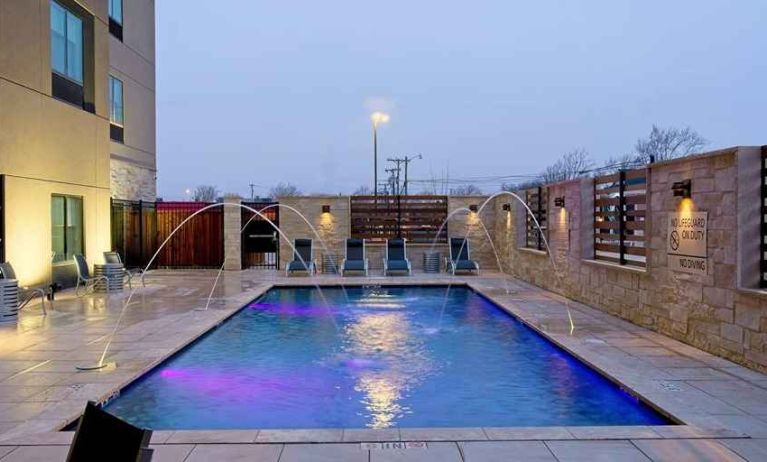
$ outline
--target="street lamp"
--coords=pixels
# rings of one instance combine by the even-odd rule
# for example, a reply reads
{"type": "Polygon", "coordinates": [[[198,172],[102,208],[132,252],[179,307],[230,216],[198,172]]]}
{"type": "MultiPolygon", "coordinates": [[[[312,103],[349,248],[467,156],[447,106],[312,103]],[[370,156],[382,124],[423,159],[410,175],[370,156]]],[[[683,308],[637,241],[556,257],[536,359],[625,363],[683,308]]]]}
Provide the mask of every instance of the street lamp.
{"type": "Polygon", "coordinates": [[[374,167],[374,196],[377,196],[377,130],[379,125],[383,123],[387,123],[391,117],[387,114],[379,111],[377,111],[371,114],[371,119],[373,126],[374,167]]]}

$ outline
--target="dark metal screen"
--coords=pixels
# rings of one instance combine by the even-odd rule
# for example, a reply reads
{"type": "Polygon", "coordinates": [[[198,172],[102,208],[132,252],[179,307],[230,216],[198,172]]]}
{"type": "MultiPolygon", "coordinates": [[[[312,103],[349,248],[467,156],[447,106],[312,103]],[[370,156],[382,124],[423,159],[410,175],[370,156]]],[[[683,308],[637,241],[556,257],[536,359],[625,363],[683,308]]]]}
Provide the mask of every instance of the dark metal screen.
{"type": "Polygon", "coordinates": [[[761,176],[762,180],[761,191],[761,255],[760,280],[760,287],[767,288],[767,146],[762,146],[761,151],[761,176]]]}
{"type": "Polygon", "coordinates": [[[647,168],[627,171],[620,171],[614,174],[594,178],[594,240],[595,259],[608,261],[624,265],[646,267],[646,232],[645,228],[647,209],[647,168]]]}
{"type": "Polygon", "coordinates": [[[539,187],[525,190],[525,197],[526,203],[533,216],[526,212],[526,232],[525,247],[541,250],[545,249],[544,240],[544,233],[546,233],[548,228],[548,220],[547,216],[548,206],[548,187],[539,187]],[[540,230],[535,222],[537,220],[540,230]]]}
{"type": "Polygon", "coordinates": [[[403,196],[354,196],[350,197],[351,219],[351,237],[356,238],[363,238],[373,242],[381,242],[391,238],[402,237],[413,243],[432,243],[436,237],[437,242],[446,243],[448,234],[447,225],[442,228],[442,232],[438,232],[448,213],[448,196],[414,195],[403,196]]]}
{"type": "MultiPolygon", "coordinates": [[[[242,268],[255,268],[278,269],[279,261],[279,235],[272,225],[262,217],[243,207],[241,214],[242,224],[242,268]]],[[[279,227],[279,209],[274,202],[243,202],[243,205],[259,211],[270,221],[279,227]]]]}

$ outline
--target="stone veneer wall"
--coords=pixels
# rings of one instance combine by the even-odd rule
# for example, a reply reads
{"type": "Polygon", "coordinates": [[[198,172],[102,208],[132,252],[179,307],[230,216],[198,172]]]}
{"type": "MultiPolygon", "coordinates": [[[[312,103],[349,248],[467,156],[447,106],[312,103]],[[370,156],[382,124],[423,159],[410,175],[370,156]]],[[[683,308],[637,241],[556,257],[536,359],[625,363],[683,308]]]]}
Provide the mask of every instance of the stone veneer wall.
{"type": "Polygon", "coordinates": [[[116,199],[152,201],[156,201],[156,171],[148,168],[139,166],[132,163],[117,160],[113,158],[110,162],[110,186],[112,197],[116,199]]]}
{"type": "Polygon", "coordinates": [[[520,234],[524,224],[524,209],[510,198],[496,200],[495,238],[503,256],[507,271],[514,276],[736,362],[761,370],[767,370],[767,292],[755,289],[758,267],[759,177],[752,172],[758,168],[759,148],[734,148],[682,159],[653,164],[649,176],[649,206],[647,228],[649,242],[647,270],[636,269],[593,260],[593,184],[591,178],[549,185],[549,240],[559,272],[555,276],[547,253],[518,248],[524,243],[520,234]],[[671,189],[672,182],[692,178],[692,203],[695,210],[708,212],[708,274],[704,276],[670,271],[667,266],[666,246],[668,218],[679,206],[680,198],[674,198],[671,189]],[[556,196],[565,196],[565,208],[554,207],[553,202],[556,196]],[[511,213],[500,210],[504,202],[515,202],[511,213]]]}
{"type": "Polygon", "coordinates": [[[224,197],[224,269],[228,271],[238,271],[242,269],[242,209],[239,205],[242,201],[236,197],[224,197]]]}

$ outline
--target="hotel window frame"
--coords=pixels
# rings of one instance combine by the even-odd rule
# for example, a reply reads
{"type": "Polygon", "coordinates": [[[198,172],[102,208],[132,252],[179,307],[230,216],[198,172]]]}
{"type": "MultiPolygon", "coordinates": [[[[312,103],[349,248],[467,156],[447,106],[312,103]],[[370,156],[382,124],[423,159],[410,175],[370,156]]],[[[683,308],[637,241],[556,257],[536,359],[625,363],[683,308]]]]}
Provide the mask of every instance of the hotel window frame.
{"type": "Polygon", "coordinates": [[[124,7],[124,3],[123,0],[108,0],[109,31],[112,36],[123,42],[124,7]],[[119,4],[119,8],[115,7],[119,4]]]}
{"type": "Polygon", "coordinates": [[[52,260],[54,265],[68,264],[72,259],[75,254],[84,254],[85,244],[84,198],[79,196],[60,194],[51,194],[51,248],[52,260]],[[78,224],[72,225],[70,221],[71,216],[70,211],[70,203],[79,203],[79,232],[77,232],[78,228],[78,224]],[[62,208],[63,218],[60,225],[56,222],[54,214],[56,213],[54,201],[61,198],[63,206],[62,208]],[[62,252],[58,252],[55,241],[57,237],[56,226],[63,227],[63,232],[59,233],[62,243],[62,252]],[[79,248],[70,242],[72,239],[68,228],[74,228],[79,237],[79,248]],[[63,254],[63,258],[57,258],[59,254],[63,254]]]}
{"type": "Polygon", "coordinates": [[[51,96],[59,100],[76,106],[88,112],[95,113],[94,70],[95,66],[94,55],[94,25],[93,16],[74,0],[49,0],[49,40],[51,83],[51,96]]]}
{"type": "Polygon", "coordinates": [[[108,78],[109,89],[108,90],[110,126],[110,138],[114,141],[124,143],[124,130],[125,108],[124,81],[110,74],[108,78]],[[119,107],[116,107],[115,95],[119,93],[120,97],[119,107]],[[117,112],[119,109],[119,119],[118,121],[117,112]],[[119,85],[119,92],[116,91],[119,85]]]}

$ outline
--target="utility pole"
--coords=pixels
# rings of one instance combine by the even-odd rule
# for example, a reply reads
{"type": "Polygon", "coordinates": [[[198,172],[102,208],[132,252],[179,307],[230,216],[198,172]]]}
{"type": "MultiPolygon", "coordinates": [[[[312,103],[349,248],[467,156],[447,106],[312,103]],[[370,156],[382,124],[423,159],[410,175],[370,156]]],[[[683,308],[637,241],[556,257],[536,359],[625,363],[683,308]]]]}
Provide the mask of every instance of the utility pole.
{"type": "Polygon", "coordinates": [[[388,158],[387,161],[391,162],[396,163],[396,167],[392,170],[396,170],[397,184],[397,193],[398,195],[404,192],[404,195],[408,195],[408,164],[414,160],[423,158],[421,154],[411,157],[407,155],[403,157],[388,158]],[[404,164],[404,183],[402,189],[400,189],[400,172],[402,164],[404,164]]]}
{"type": "Polygon", "coordinates": [[[410,162],[417,159],[421,159],[423,158],[421,154],[419,154],[413,157],[411,157],[405,156],[404,161],[404,194],[407,195],[409,194],[408,187],[408,166],[410,162]]]}
{"type": "Polygon", "coordinates": [[[249,186],[250,186],[251,198],[252,201],[255,200],[255,196],[254,189],[256,185],[252,183],[250,183],[249,186]]]}

